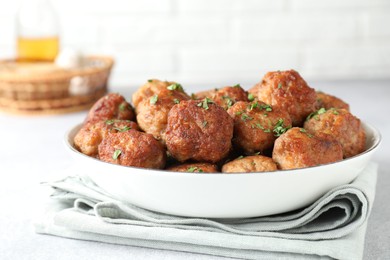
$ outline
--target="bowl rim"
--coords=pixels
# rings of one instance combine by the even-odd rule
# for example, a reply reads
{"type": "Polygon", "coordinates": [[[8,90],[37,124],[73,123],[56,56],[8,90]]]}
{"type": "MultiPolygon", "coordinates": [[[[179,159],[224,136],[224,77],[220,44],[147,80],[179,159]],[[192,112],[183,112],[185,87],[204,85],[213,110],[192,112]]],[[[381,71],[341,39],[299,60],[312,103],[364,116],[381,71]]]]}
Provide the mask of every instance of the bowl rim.
{"type": "Polygon", "coordinates": [[[193,175],[200,176],[226,176],[249,175],[270,174],[268,173],[277,174],[284,174],[292,172],[296,175],[296,171],[303,172],[310,171],[316,168],[321,167],[332,166],[338,164],[347,162],[366,155],[372,152],[378,148],[382,141],[382,136],[379,130],[375,127],[367,123],[361,122],[363,127],[366,132],[366,143],[367,141],[367,129],[372,133],[372,144],[363,152],[351,157],[335,162],[329,163],[313,166],[301,168],[280,170],[273,171],[255,172],[234,172],[225,174],[221,172],[204,173],[190,172],[185,172],[185,174],[182,172],[173,171],[162,169],[145,168],[132,166],[126,166],[102,161],[98,159],[84,154],[77,150],[74,146],[70,141],[70,137],[71,133],[75,131],[76,128],[80,128],[84,123],[80,123],[67,130],[65,133],[63,141],[66,147],[71,151],[79,156],[82,156],[90,160],[95,160],[98,164],[102,163],[106,165],[111,165],[115,167],[121,167],[133,169],[140,170],[145,174],[146,172],[150,174],[158,171],[158,174],[174,174],[180,176],[189,176],[193,175]]]}

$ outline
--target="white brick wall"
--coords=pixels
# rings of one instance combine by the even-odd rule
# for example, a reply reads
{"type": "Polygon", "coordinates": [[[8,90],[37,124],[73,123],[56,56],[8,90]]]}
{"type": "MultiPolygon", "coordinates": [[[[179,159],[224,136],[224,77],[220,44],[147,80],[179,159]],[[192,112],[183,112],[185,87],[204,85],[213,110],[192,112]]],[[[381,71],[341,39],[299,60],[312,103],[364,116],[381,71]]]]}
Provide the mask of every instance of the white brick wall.
{"type": "MultiPolygon", "coordinates": [[[[242,83],[250,85],[255,83],[269,70],[295,68],[308,80],[337,79],[355,79],[390,78],[390,0],[330,0],[324,1],[302,0],[112,0],[51,0],[58,12],[61,23],[62,36],[61,40],[62,46],[75,48],[88,53],[114,55],[116,62],[111,83],[118,85],[138,85],[147,79],[153,77],[174,80],[187,84],[203,84],[218,85],[242,83]]],[[[0,58],[10,57],[14,56],[14,14],[22,0],[0,0],[0,58]]]]}

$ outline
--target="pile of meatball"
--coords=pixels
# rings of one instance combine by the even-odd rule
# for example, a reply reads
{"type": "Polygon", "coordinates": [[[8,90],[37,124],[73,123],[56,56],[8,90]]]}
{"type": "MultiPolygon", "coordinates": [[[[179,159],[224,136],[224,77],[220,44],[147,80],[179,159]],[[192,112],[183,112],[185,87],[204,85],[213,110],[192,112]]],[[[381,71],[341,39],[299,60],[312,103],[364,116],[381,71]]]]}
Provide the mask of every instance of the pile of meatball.
{"type": "Polygon", "coordinates": [[[111,93],[96,102],[89,112],[82,127],[74,138],[74,145],[80,152],[103,161],[120,165],[173,171],[203,173],[219,172],[228,173],[251,172],[262,172],[309,167],[336,162],[357,155],[365,150],[365,133],[359,119],[350,113],[348,104],[337,97],[313,90],[295,70],[268,72],[260,82],[246,92],[239,84],[188,95],[179,83],[150,79],[132,95],[132,106],[121,94],[111,93]]]}

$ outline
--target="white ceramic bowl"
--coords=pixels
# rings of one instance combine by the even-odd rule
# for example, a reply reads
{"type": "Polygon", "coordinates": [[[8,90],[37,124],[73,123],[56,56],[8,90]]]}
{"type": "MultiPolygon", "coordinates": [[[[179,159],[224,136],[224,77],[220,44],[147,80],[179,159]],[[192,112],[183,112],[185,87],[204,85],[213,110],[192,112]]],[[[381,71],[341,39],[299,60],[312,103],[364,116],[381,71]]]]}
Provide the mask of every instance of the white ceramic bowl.
{"type": "Polygon", "coordinates": [[[351,182],[365,167],[379,144],[381,139],[379,132],[371,126],[364,124],[366,132],[366,151],[358,155],[342,161],[325,165],[307,168],[272,172],[225,174],[218,173],[212,174],[186,173],[122,166],[104,162],[87,156],[76,150],[73,146],[73,138],[82,125],[75,126],[66,134],[65,143],[75,160],[81,171],[92,179],[95,183],[118,199],[154,211],[182,216],[216,218],[238,218],[262,216],[286,212],[306,206],[334,187],[351,182]]]}

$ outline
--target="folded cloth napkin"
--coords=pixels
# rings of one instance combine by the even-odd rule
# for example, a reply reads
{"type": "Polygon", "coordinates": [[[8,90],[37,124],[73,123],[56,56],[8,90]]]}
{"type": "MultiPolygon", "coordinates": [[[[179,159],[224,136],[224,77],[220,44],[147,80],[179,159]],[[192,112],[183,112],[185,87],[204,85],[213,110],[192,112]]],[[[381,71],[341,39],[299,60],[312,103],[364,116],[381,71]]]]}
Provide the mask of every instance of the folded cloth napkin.
{"type": "Polygon", "coordinates": [[[377,164],[370,163],[352,183],[334,188],[308,207],[297,211],[266,217],[224,220],[180,217],[149,211],[114,199],[85,176],[70,176],[58,181],[45,183],[54,188],[47,210],[35,223],[36,232],[72,238],[119,244],[174,250],[246,259],[310,259],[315,258],[362,259],[365,233],[368,218],[374,200],[377,172],[377,164]]]}

